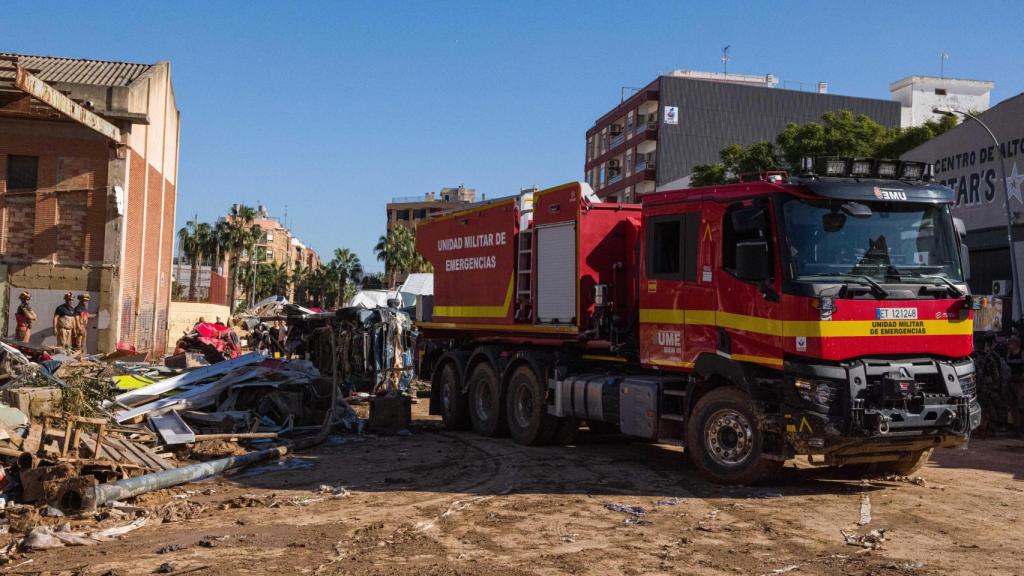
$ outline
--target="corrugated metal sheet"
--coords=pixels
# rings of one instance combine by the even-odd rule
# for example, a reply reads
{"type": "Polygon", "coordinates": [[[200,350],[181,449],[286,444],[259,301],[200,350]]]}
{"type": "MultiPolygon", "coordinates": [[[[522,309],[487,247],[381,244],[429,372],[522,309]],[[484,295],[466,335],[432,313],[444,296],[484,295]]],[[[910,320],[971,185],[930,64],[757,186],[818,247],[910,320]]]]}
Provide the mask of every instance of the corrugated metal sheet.
{"type": "MultiPolygon", "coordinates": [[[[108,86],[127,86],[153,66],[146,64],[93,60],[12,54],[4,53],[5,56],[17,56],[19,66],[38,71],[35,75],[47,83],[69,83],[108,86]]],[[[10,73],[0,72],[0,77],[14,76],[10,73]]]]}
{"type": "Polygon", "coordinates": [[[657,155],[657,184],[662,185],[690,175],[694,165],[718,162],[721,148],[734,144],[748,145],[760,141],[773,141],[789,122],[803,123],[820,120],[824,112],[848,110],[857,115],[863,114],[885,126],[898,127],[900,122],[900,104],[892,101],[760,87],[664,76],[660,82],[659,116],[663,116],[665,106],[679,107],[678,125],[660,123],[659,127],[657,155]]]}

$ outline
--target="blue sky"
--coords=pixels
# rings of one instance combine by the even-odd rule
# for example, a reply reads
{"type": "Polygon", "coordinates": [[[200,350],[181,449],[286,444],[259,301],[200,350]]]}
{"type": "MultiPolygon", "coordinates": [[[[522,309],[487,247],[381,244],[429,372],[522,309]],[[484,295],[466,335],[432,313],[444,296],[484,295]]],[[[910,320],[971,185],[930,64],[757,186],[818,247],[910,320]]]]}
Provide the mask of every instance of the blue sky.
{"type": "Polygon", "coordinates": [[[275,216],[285,214],[297,235],[324,255],[341,246],[355,249],[369,270],[380,270],[371,249],[385,225],[384,205],[391,197],[413,195],[463,183],[492,198],[514,193],[522,186],[549,186],[582,177],[584,133],[594,120],[617,103],[622,86],[642,86],[659,74],[677,68],[721,70],[720,49],[731,44],[730,72],[775,75],[786,83],[827,81],[832,93],[888,99],[888,83],[909,74],[938,74],[941,51],[949,51],[946,75],[996,81],[993,103],[1024,91],[1023,2],[998,1],[969,6],[961,2],[678,1],[398,2],[95,2],[75,4],[37,0],[5,1],[0,22],[0,51],[143,62],[169,60],[182,119],[178,227],[193,214],[212,221],[234,202],[264,203],[275,216]]]}

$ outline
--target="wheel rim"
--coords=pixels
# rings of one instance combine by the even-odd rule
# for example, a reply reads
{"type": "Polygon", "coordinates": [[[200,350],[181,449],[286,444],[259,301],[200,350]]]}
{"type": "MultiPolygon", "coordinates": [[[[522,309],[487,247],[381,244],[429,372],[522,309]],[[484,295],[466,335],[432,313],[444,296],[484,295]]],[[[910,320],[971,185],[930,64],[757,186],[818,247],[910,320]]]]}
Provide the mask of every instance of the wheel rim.
{"type": "Polygon", "coordinates": [[[450,414],[451,406],[452,380],[450,372],[446,369],[443,374],[442,379],[442,388],[441,393],[442,409],[444,414],[450,414]]]}
{"type": "Polygon", "coordinates": [[[753,429],[746,417],[741,413],[732,409],[720,409],[709,418],[705,427],[705,446],[710,457],[717,463],[724,466],[736,466],[745,462],[750,456],[753,450],[753,429]]]}
{"type": "Polygon", "coordinates": [[[482,422],[489,420],[489,414],[492,401],[492,394],[489,386],[482,384],[476,385],[477,391],[475,395],[475,402],[478,419],[482,422]]]}
{"type": "Polygon", "coordinates": [[[517,423],[520,428],[525,429],[529,427],[531,423],[533,414],[534,402],[532,394],[526,385],[520,385],[515,389],[514,400],[514,415],[517,423]]]}

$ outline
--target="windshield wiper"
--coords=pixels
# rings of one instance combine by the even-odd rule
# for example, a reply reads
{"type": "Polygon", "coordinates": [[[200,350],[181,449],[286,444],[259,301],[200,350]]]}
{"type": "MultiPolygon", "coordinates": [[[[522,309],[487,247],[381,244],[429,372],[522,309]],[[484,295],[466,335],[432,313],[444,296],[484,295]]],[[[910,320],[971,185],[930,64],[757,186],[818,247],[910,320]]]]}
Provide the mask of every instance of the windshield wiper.
{"type": "Polygon", "coordinates": [[[822,278],[825,277],[840,278],[848,281],[853,281],[859,284],[869,286],[876,295],[883,299],[887,298],[889,294],[887,290],[880,284],[868,276],[860,274],[849,274],[839,273],[835,274],[823,273],[801,275],[799,278],[814,277],[822,278]]]}
{"type": "MultiPolygon", "coordinates": [[[[903,273],[911,278],[929,279],[939,281],[935,284],[938,285],[945,284],[949,291],[959,298],[965,296],[966,292],[961,289],[948,279],[940,275],[927,275],[911,272],[903,273]]],[[[898,278],[902,279],[903,274],[899,274],[898,278]]]]}

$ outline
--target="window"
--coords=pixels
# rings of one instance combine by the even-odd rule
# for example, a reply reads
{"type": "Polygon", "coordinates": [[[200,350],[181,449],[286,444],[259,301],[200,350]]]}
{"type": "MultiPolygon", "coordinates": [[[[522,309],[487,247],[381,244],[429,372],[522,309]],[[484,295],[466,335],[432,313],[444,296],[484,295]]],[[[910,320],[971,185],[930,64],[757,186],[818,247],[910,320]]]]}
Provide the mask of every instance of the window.
{"type": "MultiPolygon", "coordinates": [[[[774,270],[774,260],[772,242],[767,229],[740,233],[734,229],[732,217],[735,211],[754,206],[736,203],[728,208],[723,217],[722,226],[723,231],[722,240],[722,268],[733,273],[736,269],[736,246],[741,243],[763,242],[767,244],[769,263],[769,270],[774,270]]],[[[769,220],[767,205],[761,204],[766,215],[764,219],[769,220]]]]}
{"type": "Polygon", "coordinates": [[[396,212],[396,220],[403,221],[409,221],[409,210],[400,210],[396,212]]]}
{"type": "Polygon", "coordinates": [[[272,231],[266,231],[265,235],[264,236],[264,242],[269,243],[273,241],[274,236],[272,231]]]}
{"type": "Polygon", "coordinates": [[[413,219],[417,220],[420,219],[426,218],[427,212],[428,211],[424,208],[425,209],[415,209],[413,212],[413,219]]]}
{"type": "Polygon", "coordinates": [[[701,219],[697,212],[652,218],[647,233],[647,277],[671,279],[692,282],[696,281],[697,273],[698,233],[701,219]]]}
{"type": "Polygon", "coordinates": [[[935,95],[946,96],[947,94],[947,90],[943,88],[936,88],[934,91],[935,95]]]}
{"type": "Polygon", "coordinates": [[[38,164],[38,156],[29,156],[9,155],[7,158],[7,190],[16,190],[37,189],[38,164]]]}

